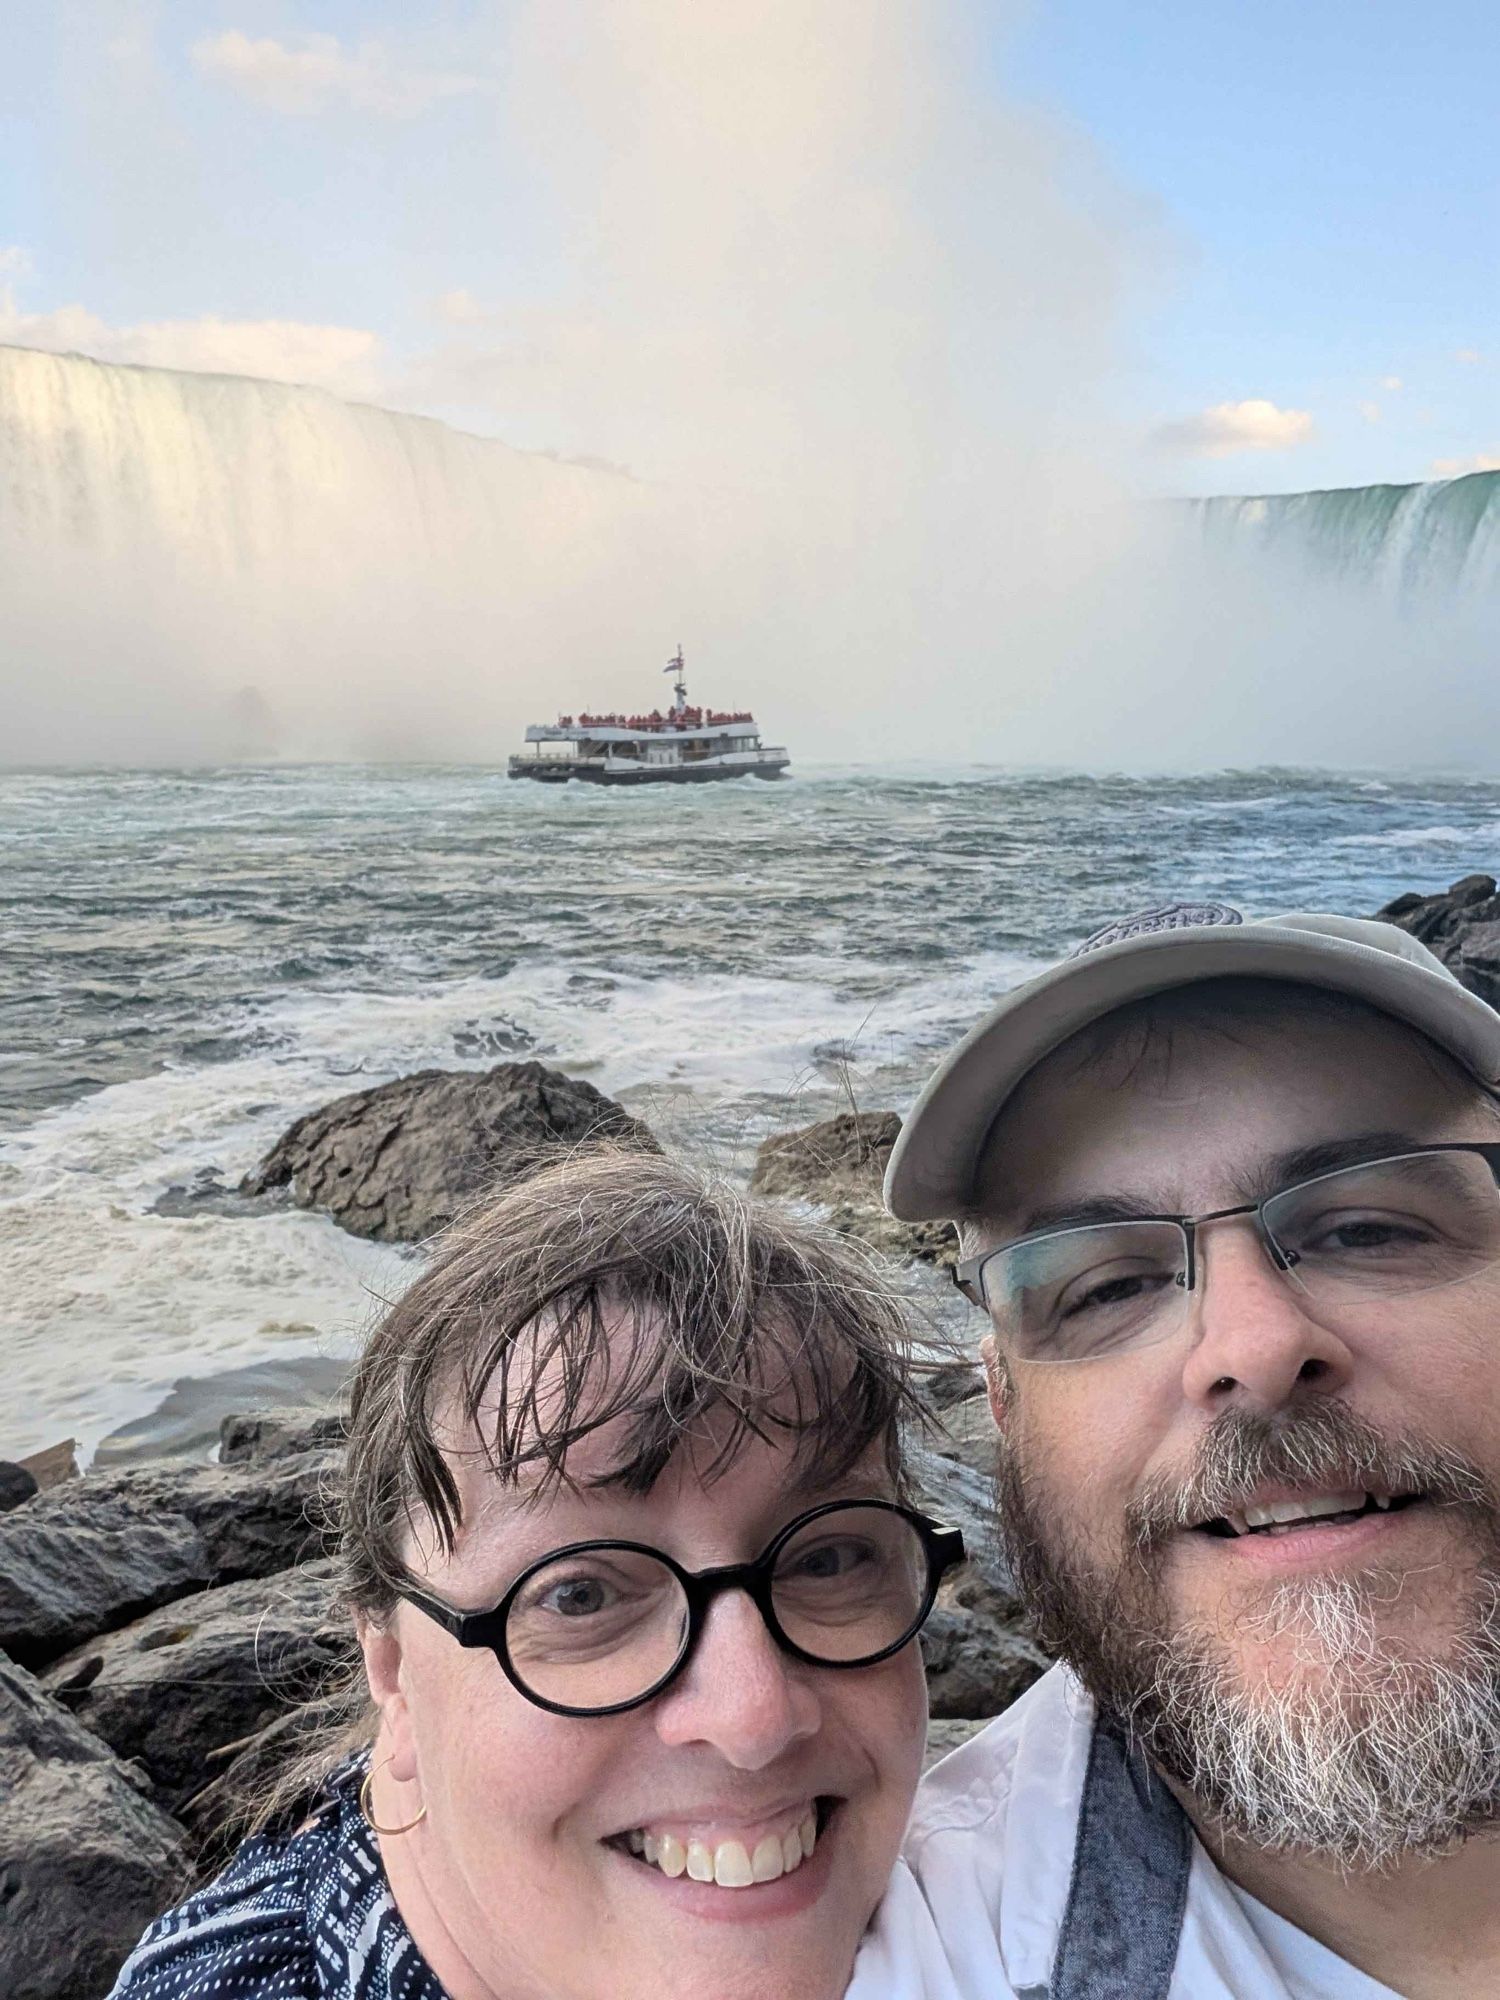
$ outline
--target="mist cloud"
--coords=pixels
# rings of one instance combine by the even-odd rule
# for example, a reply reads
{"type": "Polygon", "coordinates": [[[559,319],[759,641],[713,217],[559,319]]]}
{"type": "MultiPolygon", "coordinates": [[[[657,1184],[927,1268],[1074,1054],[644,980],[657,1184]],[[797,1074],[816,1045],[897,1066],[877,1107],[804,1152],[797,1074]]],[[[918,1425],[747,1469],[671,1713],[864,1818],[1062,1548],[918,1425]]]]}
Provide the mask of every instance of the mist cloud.
{"type": "MultiPolygon", "coordinates": [[[[482,15],[465,43],[405,49],[404,76],[501,79],[494,90],[433,99],[422,127],[499,244],[541,245],[506,288],[463,262],[384,273],[418,332],[247,317],[108,325],[88,314],[11,316],[9,339],[141,362],[287,376],[486,431],[527,451],[305,391],[171,375],[112,385],[78,361],[27,374],[26,423],[0,472],[0,665],[13,760],[291,756],[504,757],[525,722],[561,710],[656,700],[662,660],[682,641],[697,699],[750,706],[797,758],[1143,764],[1390,761],[1474,745],[1494,645],[1474,621],[1448,635],[1295,573],[1206,570],[1190,516],[1135,498],[1134,427],[1120,418],[1129,308],[1167,269],[1157,227],[1069,129],[1000,91],[988,12],[950,0],[520,0],[482,15]],[[1446,686],[1448,707],[1414,729],[1399,705],[1421,677],[1446,686]]],[[[220,57],[268,111],[354,103],[348,63],[395,72],[326,38],[220,57]]],[[[1309,414],[1252,398],[1181,422],[1176,447],[1196,453],[1286,447],[1307,434],[1309,414]]],[[[121,125],[119,183],[142,210],[121,125]]],[[[369,104],[364,113],[387,137],[401,121],[369,104]]]]}

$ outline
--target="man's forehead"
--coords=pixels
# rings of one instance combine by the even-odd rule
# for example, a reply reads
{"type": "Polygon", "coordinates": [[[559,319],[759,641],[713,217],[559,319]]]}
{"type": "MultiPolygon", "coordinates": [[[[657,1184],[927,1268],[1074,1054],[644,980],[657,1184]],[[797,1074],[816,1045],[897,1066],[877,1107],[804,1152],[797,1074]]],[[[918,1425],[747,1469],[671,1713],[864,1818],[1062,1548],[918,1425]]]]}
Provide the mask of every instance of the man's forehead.
{"type": "Polygon", "coordinates": [[[1053,1217],[1118,1203],[1121,1213],[1186,1213],[1199,1203],[1258,1199],[1293,1180],[1448,1134],[1465,1109],[1462,1086],[1417,1056],[1409,1030],[1375,1017],[1365,1021],[1288,1020],[1260,1033],[1254,1023],[1236,1023],[1224,1034],[1192,1027],[1174,1029],[1170,1048],[1149,1062],[1098,1061],[1066,1044],[1036,1067],[999,1114],[982,1158],[973,1223],[991,1234],[990,1225],[1047,1227],[1053,1217]]]}

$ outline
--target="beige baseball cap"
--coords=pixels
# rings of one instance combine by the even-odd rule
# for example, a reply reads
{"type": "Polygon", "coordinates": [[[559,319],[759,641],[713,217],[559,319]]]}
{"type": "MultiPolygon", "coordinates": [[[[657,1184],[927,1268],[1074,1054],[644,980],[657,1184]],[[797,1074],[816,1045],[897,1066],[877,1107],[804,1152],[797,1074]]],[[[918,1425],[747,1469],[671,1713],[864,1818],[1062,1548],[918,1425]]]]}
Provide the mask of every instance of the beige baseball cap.
{"type": "Polygon", "coordinates": [[[1007,1099],[1031,1069],[1080,1029],[1127,1003],[1193,983],[1231,975],[1301,983],[1355,997],[1418,1029],[1489,1087],[1500,1087],[1500,1014],[1466,988],[1426,946],[1390,923],[1301,911],[1248,921],[1226,904],[1171,904],[1110,922],[1094,933],[1065,960],[1006,994],[941,1063],[908,1116],[892,1153],[884,1183],[885,1204],[896,1218],[909,1221],[956,1217],[970,1211],[976,1174],[991,1131],[1007,1099]]]}

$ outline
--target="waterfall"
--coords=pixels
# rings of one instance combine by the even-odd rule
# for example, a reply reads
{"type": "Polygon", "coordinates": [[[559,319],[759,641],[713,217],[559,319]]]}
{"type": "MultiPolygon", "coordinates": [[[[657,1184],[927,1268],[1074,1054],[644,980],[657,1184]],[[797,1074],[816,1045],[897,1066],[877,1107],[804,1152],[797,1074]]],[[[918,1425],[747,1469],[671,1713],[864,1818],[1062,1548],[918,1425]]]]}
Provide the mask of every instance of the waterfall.
{"type": "Polygon", "coordinates": [[[1404,485],[1384,485],[1268,496],[1225,497],[1188,502],[1207,548],[1232,558],[1270,555],[1313,578],[1367,587],[1392,604],[1433,596],[1450,600],[1493,593],[1500,585],[1500,472],[1480,472],[1446,480],[1404,485]]]}
{"type": "MultiPolygon", "coordinates": [[[[632,585],[650,494],[633,479],[465,434],[439,421],[346,402],[316,388],[132,366],[0,345],[0,665],[18,684],[0,721],[0,755],[47,757],[64,724],[86,757],[132,743],[131,712],[146,703],[173,722],[173,755],[336,754],[422,754],[422,730],[410,728],[414,678],[429,709],[468,715],[483,754],[500,755],[535,708],[552,666],[600,654],[641,593],[632,585]],[[349,716],[368,718],[363,735],[350,737],[349,716]]],[[[675,639],[656,617],[646,665],[675,639]]],[[[607,702],[607,680],[575,695],[607,702]]]]}

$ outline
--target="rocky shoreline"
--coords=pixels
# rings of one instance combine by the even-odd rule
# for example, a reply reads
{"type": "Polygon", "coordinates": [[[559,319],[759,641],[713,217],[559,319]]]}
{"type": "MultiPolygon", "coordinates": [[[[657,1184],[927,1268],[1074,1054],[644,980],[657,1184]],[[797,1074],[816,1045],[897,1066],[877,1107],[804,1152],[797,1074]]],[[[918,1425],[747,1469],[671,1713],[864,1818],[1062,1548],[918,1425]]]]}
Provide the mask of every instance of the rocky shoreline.
{"type": "MultiPolygon", "coordinates": [[[[0,1771],[6,1776],[7,1834],[0,1852],[0,1992],[9,2000],[100,2000],[145,1924],[221,1853],[225,1803],[245,1774],[263,1767],[297,1707],[353,1661],[353,1637],[338,1604],[325,1522],[340,1469],[344,1422],[338,1410],[226,1417],[215,1464],[171,1460],[68,1479],[66,1454],[42,1454],[27,1467],[0,1466],[0,1771]]],[[[394,1242],[420,1242],[479,1189],[523,1170],[547,1146],[604,1137],[656,1150],[650,1131],[591,1086],[531,1061],[474,1073],[427,1072],[342,1099],[298,1121],[238,1190],[171,1190],[175,1203],[283,1200],[324,1209],[353,1234],[394,1242]]],[[[977,1369],[953,1362],[931,1378],[931,1433],[911,1441],[921,1506],[964,1527],[972,1559],[944,1588],[922,1641],[934,1719],[929,1750],[942,1752],[1008,1705],[1047,1664],[1025,1627],[997,1548],[989,1512],[990,1423],[977,1369]]],[[[879,1180],[901,1124],[894,1111],[851,1112],[765,1142],[750,1183],[763,1196],[814,1206],[838,1228],[896,1259],[950,1265],[956,1249],[951,1228],[894,1223],[880,1207],[879,1180]]],[[[1500,1002],[1500,897],[1490,876],[1470,876],[1440,896],[1403,896],[1379,914],[1423,939],[1484,999],[1500,1002]]]]}

